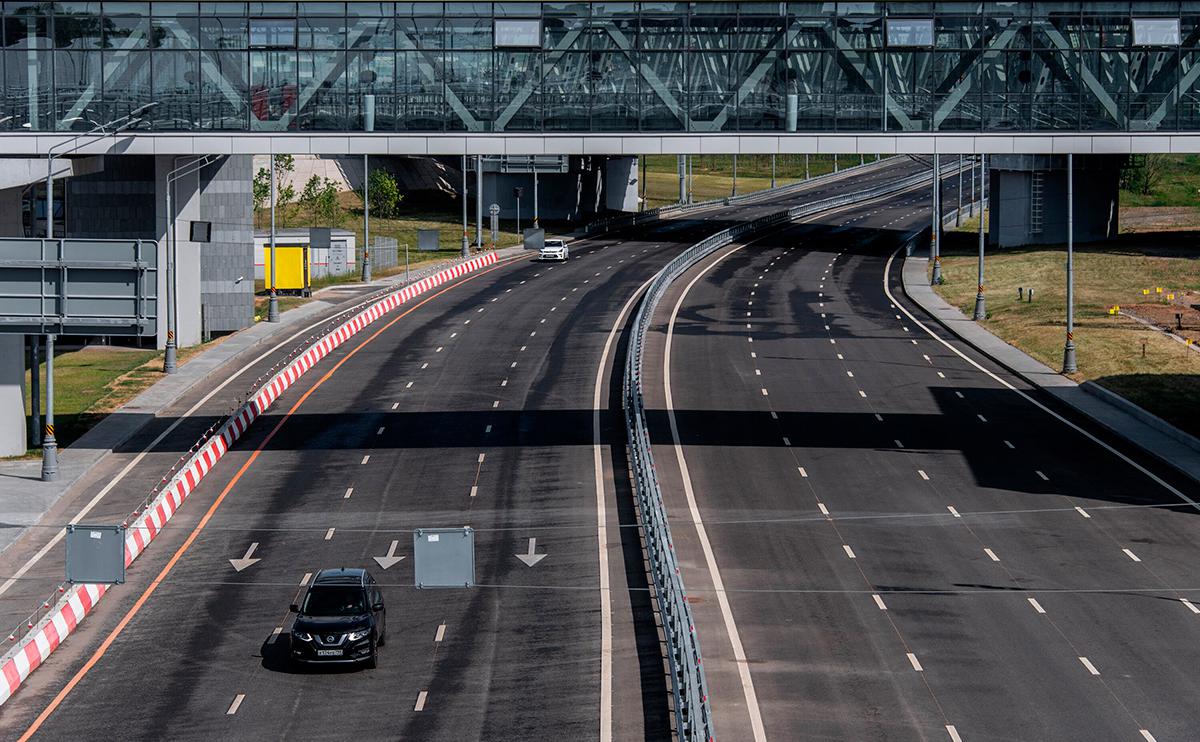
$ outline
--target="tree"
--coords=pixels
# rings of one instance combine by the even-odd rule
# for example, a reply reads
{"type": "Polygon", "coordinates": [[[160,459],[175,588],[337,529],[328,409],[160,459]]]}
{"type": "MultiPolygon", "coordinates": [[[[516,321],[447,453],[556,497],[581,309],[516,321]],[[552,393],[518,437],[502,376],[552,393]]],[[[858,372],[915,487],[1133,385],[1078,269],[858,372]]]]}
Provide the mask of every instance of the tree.
{"type": "MultiPolygon", "coordinates": [[[[368,177],[369,189],[369,203],[371,214],[383,218],[390,218],[396,216],[399,204],[403,199],[395,179],[391,174],[386,171],[377,169],[370,172],[368,177]]],[[[358,196],[362,198],[362,191],[358,190],[358,196]]]]}
{"type": "Polygon", "coordinates": [[[1120,184],[1122,189],[1143,195],[1150,195],[1156,191],[1167,171],[1170,163],[1168,157],[1162,154],[1148,154],[1139,156],[1131,156],[1121,171],[1120,184]]]}
{"type": "Polygon", "coordinates": [[[338,192],[336,183],[332,180],[327,178],[323,179],[315,174],[307,181],[300,198],[300,204],[313,218],[329,227],[335,227],[340,226],[342,211],[337,198],[338,192]]]}
{"type": "MultiPolygon", "coordinates": [[[[296,196],[294,187],[290,184],[284,184],[284,175],[294,171],[295,167],[293,155],[275,155],[272,160],[276,182],[276,207],[285,207],[295,200],[296,196]]],[[[257,212],[270,207],[271,173],[268,168],[260,168],[254,175],[252,187],[253,208],[257,212]]]]}

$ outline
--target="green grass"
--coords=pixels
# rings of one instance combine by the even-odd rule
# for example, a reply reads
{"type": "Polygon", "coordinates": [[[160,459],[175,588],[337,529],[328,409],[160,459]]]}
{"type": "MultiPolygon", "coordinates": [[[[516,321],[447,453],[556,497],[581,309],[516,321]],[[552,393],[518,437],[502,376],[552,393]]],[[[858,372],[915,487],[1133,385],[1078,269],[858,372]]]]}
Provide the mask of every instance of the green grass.
{"type": "Polygon", "coordinates": [[[1165,160],[1165,170],[1160,180],[1149,194],[1124,190],[1120,194],[1121,206],[1128,207],[1150,206],[1157,207],[1200,206],[1200,155],[1193,154],[1161,155],[1165,160]]]}
{"type": "MultiPolygon", "coordinates": [[[[1077,381],[1092,380],[1124,396],[1170,422],[1194,434],[1200,434],[1200,357],[1177,343],[1126,318],[1107,314],[1112,305],[1129,307],[1145,300],[1141,290],[1161,286],[1174,290],[1200,290],[1200,251],[1194,247],[1194,234],[1178,235],[1127,235],[1110,244],[1076,248],[1076,339],[1079,373],[1073,376],[1077,381]]],[[[987,254],[986,271],[988,318],[983,324],[989,330],[1054,369],[1061,368],[1065,331],[1065,305],[1064,247],[1058,246],[992,250],[987,254]],[[1017,287],[1034,287],[1033,303],[1017,301],[1017,287]]],[[[973,311],[976,289],[976,250],[973,235],[948,232],[944,242],[943,271],[947,282],[937,290],[947,300],[969,316],[973,311]]]]}
{"type": "MultiPolygon", "coordinates": [[[[703,201],[732,195],[733,178],[732,155],[704,155],[692,157],[693,200],[703,201]]],[[[679,202],[677,158],[673,155],[646,156],[646,209],[679,202]]],[[[771,160],[769,155],[745,155],[738,158],[738,195],[768,189],[771,183],[771,160]]],[[[776,162],[777,186],[802,180],[805,175],[804,155],[778,155],[776,162]]],[[[808,174],[814,177],[833,171],[833,155],[810,155],[808,174]]],[[[843,155],[838,161],[841,168],[859,165],[860,157],[843,155]]],[[[869,154],[867,161],[873,160],[874,156],[869,154]]]]}

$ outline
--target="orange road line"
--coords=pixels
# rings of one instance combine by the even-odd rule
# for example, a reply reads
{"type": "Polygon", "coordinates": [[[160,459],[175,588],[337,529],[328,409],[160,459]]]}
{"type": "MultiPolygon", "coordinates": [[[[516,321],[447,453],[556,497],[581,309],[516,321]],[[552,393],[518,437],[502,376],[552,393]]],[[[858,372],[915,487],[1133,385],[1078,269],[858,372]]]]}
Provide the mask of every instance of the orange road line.
{"type": "Polygon", "coordinates": [[[25,742],[32,737],[78,684],[97,663],[189,549],[229,493],[282,427],[308,398],[345,363],[370,342],[412,312],[436,298],[477,278],[499,269],[522,256],[518,256],[498,263],[487,269],[455,283],[427,297],[390,321],[364,340],[329,370],[296,401],[253,452],[250,457],[239,469],[172,557],[88,660],[22,734],[17,742],[25,742]]]}

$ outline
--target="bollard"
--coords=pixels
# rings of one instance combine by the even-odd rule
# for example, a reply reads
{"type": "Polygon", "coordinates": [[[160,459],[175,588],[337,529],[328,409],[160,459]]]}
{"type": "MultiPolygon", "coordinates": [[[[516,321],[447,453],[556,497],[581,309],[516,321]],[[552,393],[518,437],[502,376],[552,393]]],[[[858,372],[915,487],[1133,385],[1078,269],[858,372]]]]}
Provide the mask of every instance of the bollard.
{"type": "Polygon", "coordinates": [[[1032,304],[1034,293],[1034,291],[1032,287],[1029,287],[1027,294],[1027,302],[1032,304]]]}
{"type": "Polygon", "coordinates": [[[1176,329],[1181,330],[1183,329],[1182,321],[1183,315],[1182,313],[1175,313],[1176,323],[1176,329]]]}
{"type": "Polygon", "coordinates": [[[1023,287],[1018,287],[1018,300],[1020,301],[1024,301],[1024,291],[1023,287]]]}

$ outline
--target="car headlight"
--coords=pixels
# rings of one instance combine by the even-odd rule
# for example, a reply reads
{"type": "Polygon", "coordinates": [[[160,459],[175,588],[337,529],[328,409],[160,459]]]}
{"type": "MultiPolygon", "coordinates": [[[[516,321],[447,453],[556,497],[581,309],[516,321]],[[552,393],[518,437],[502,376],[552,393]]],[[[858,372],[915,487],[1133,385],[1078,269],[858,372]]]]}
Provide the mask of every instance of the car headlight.
{"type": "Polygon", "coordinates": [[[292,633],[293,638],[303,641],[307,642],[312,641],[312,637],[309,633],[301,631],[295,631],[295,629],[292,633]]]}
{"type": "Polygon", "coordinates": [[[360,640],[369,635],[371,629],[367,628],[362,630],[354,631],[350,632],[348,636],[348,641],[356,641],[360,640]]]}

